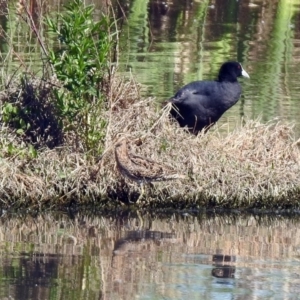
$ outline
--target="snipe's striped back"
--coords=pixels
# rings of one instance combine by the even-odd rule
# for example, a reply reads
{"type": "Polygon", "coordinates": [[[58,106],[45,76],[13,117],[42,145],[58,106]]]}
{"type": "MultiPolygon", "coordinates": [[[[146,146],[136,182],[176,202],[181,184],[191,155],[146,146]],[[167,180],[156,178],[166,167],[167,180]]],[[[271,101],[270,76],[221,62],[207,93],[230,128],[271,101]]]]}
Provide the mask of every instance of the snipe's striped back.
{"type": "Polygon", "coordinates": [[[116,143],[115,148],[115,157],[118,169],[123,176],[127,177],[132,180],[139,183],[143,183],[157,181],[163,181],[177,179],[182,179],[186,176],[177,173],[173,169],[168,166],[158,163],[150,159],[133,154],[128,152],[127,138],[122,138],[116,143]]]}

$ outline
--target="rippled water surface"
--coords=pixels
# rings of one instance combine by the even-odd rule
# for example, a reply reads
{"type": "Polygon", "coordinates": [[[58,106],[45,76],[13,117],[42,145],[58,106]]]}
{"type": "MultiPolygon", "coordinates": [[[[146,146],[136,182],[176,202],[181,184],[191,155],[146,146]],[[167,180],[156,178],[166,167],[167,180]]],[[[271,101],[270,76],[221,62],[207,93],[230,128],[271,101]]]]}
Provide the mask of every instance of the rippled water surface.
{"type": "Polygon", "coordinates": [[[250,80],[240,79],[244,91],[242,99],[221,118],[219,124],[228,124],[231,130],[244,117],[251,119],[261,118],[263,122],[276,118],[295,123],[298,134],[300,133],[299,115],[300,111],[300,87],[299,82],[300,70],[299,66],[300,54],[300,6],[298,1],[288,0],[267,1],[259,0],[252,1],[220,0],[198,1],[123,1],[127,18],[121,38],[121,46],[120,62],[123,70],[137,78],[137,81],[145,85],[147,95],[155,96],[159,102],[172,96],[179,87],[191,81],[205,79],[215,79],[222,62],[229,60],[239,60],[250,75],[250,80]]]}
{"type": "MultiPolygon", "coordinates": [[[[249,215],[177,214],[157,216],[149,213],[115,214],[110,215],[77,215],[49,214],[34,216],[25,216],[4,214],[0,216],[0,299],[166,299],[299,299],[300,287],[300,227],[298,216],[284,217],[279,215],[257,216],[249,215]]],[[[193,80],[215,78],[221,63],[232,59],[240,61],[251,76],[251,80],[241,79],[244,92],[240,101],[222,117],[219,123],[227,130],[231,130],[244,116],[249,119],[260,117],[263,122],[277,117],[295,123],[298,136],[300,132],[299,114],[300,110],[300,6],[297,0],[253,1],[236,0],[168,1],[123,0],[116,17],[127,16],[122,28],[119,60],[120,70],[145,86],[145,95],[155,96],[158,102],[168,98],[181,86],[193,80]]],[[[24,49],[23,60],[32,59],[33,50],[24,49]]],[[[24,48],[21,40],[14,40],[16,52],[24,48]]],[[[12,25],[2,15],[1,20],[3,28],[12,25]]],[[[13,11],[18,1],[9,1],[9,10],[13,11]]],[[[61,1],[53,1],[55,8],[61,8],[61,1]]],[[[5,53],[6,45],[1,43],[1,51],[5,53]]],[[[97,5],[102,1],[94,1],[97,5]]]]}
{"type": "Polygon", "coordinates": [[[7,299],[166,299],[298,299],[300,291],[300,226],[298,217],[235,215],[207,215],[175,214],[158,217],[154,215],[139,213],[124,214],[111,216],[93,216],[81,215],[70,217],[66,215],[56,214],[37,216],[13,216],[3,215],[0,219],[0,245],[1,249],[0,280],[0,299],[7,299]]]}
{"type": "MultiPolygon", "coordinates": [[[[120,43],[118,61],[119,71],[128,76],[132,76],[145,87],[143,95],[155,96],[155,101],[161,102],[169,98],[183,85],[195,80],[215,79],[221,64],[228,60],[239,60],[250,75],[251,79],[240,79],[243,90],[241,100],[220,119],[219,123],[226,130],[232,130],[243,118],[250,119],[260,118],[263,122],[276,118],[294,123],[298,137],[300,133],[300,87],[299,83],[300,71],[299,65],[300,57],[300,5],[298,0],[276,0],[272,1],[258,0],[204,0],[200,1],[186,0],[163,1],[159,0],[112,0],[116,8],[115,16],[120,22],[120,43]]],[[[32,62],[30,67],[41,66],[40,51],[36,50],[35,42],[30,46],[24,47],[22,34],[12,42],[17,55],[16,66],[11,66],[11,72],[20,67],[19,60],[32,62]]],[[[11,14],[10,22],[0,13],[0,21],[3,29],[13,36],[22,30],[19,23],[14,23],[17,18],[15,14],[18,0],[8,1],[8,10],[11,14]]],[[[62,11],[67,0],[55,0],[48,3],[47,10],[62,11]]],[[[98,12],[104,1],[98,0],[90,0],[85,3],[95,3],[98,12]]],[[[3,42],[0,47],[5,63],[5,53],[10,47],[3,42]]],[[[39,0],[30,0],[32,11],[39,0]]]]}

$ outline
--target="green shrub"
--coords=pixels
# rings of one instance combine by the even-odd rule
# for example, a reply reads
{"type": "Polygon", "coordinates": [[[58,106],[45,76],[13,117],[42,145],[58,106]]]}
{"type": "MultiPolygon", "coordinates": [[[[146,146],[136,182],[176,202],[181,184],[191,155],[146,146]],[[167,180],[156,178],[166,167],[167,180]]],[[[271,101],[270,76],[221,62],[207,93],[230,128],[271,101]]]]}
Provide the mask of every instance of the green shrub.
{"type": "Polygon", "coordinates": [[[98,148],[105,136],[106,121],[103,115],[102,111],[106,109],[107,87],[109,84],[108,78],[111,59],[111,53],[115,48],[116,42],[112,40],[116,32],[111,33],[114,24],[109,16],[102,14],[97,16],[97,22],[94,18],[94,6],[86,6],[79,0],[75,0],[66,6],[63,13],[58,14],[57,20],[47,17],[46,21],[49,31],[59,42],[58,47],[49,50],[48,57],[52,65],[58,80],[62,82],[64,88],[56,91],[57,106],[61,115],[64,119],[64,129],[68,131],[73,131],[80,139],[86,150],[94,150],[98,148]]]}
{"type": "MultiPolygon", "coordinates": [[[[102,153],[106,132],[107,122],[106,116],[111,82],[111,62],[117,48],[117,32],[114,20],[107,14],[96,12],[93,5],[85,6],[82,0],[72,0],[56,17],[50,16],[44,18],[47,29],[49,36],[42,36],[45,32],[42,27],[37,27],[25,2],[17,14],[28,27],[24,27],[24,37],[35,36],[39,55],[42,53],[43,63],[42,69],[32,72],[31,68],[21,61],[21,72],[15,72],[5,86],[6,93],[1,99],[1,120],[16,132],[21,140],[31,145],[36,149],[43,147],[53,148],[61,145],[66,141],[71,145],[80,146],[80,150],[95,155],[102,153]],[[42,73],[42,79],[38,76],[42,73]]],[[[10,36],[6,35],[7,41],[13,46],[10,36]]],[[[23,42],[26,46],[26,38],[23,42]]]]}

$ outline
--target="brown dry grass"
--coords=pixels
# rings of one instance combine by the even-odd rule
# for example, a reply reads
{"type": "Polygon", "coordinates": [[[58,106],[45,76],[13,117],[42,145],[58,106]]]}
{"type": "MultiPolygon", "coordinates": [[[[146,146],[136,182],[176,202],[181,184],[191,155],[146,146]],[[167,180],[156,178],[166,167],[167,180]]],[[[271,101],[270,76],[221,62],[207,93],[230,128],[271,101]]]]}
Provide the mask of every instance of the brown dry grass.
{"type": "MultiPolygon", "coordinates": [[[[274,121],[264,125],[257,121],[247,121],[245,125],[223,135],[216,125],[206,134],[195,136],[189,134],[168,118],[168,106],[163,109],[158,108],[154,99],[139,99],[139,89],[135,83],[115,80],[111,95],[110,109],[105,113],[109,123],[106,135],[106,149],[99,161],[88,159],[84,153],[76,152],[67,146],[50,150],[41,150],[37,158],[31,159],[18,154],[6,157],[4,151],[0,163],[0,199],[5,206],[16,205],[34,205],[41,207],[46,204],[51,206],[64,205],[76,200],[81,204],[92,203],[101,207],[108,207],[136,201],[141,190],[138,185],[123,178],[116,169],[113,152],[116,139],[124,134],[131,141],[130,146],[132,152],[173,167],[178,173],[186,175],[186,179],[158,183],[146,187],[145,196],[139,206],[158,208],[206,208],[211,207],[234,208],[290,208],[299,207],[300,171],[299,159],[300,155],[298,144],[295,140],[292,126],[274,121]]],[[[7,128],[2,127],[0,144],[4,150],[8,142],[18,144],[13,135],[7,128]]]]}

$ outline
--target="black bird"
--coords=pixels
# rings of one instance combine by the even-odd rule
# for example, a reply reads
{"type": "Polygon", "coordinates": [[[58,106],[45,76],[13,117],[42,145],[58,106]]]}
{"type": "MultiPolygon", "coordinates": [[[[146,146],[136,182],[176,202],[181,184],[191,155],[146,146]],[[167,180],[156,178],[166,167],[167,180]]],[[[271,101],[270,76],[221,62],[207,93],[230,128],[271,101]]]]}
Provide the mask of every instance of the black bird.
{"type": "Polygon", "coordinates": [[[230,61],[224,63],[221,67],[219,72],[218,79],[214,81],[197,81],[189,83],[183,87],[171,98],[167,101],[172,103],[171,114],[178,122],[181,127],[187,126],[190,132],[196,134],[203,129],[206,131],[231,107],[239,100],[241,93],[241,87],[236,78],[242,76],[250,78],[247,72],[243,69],[241,63],[230,61]]]}

